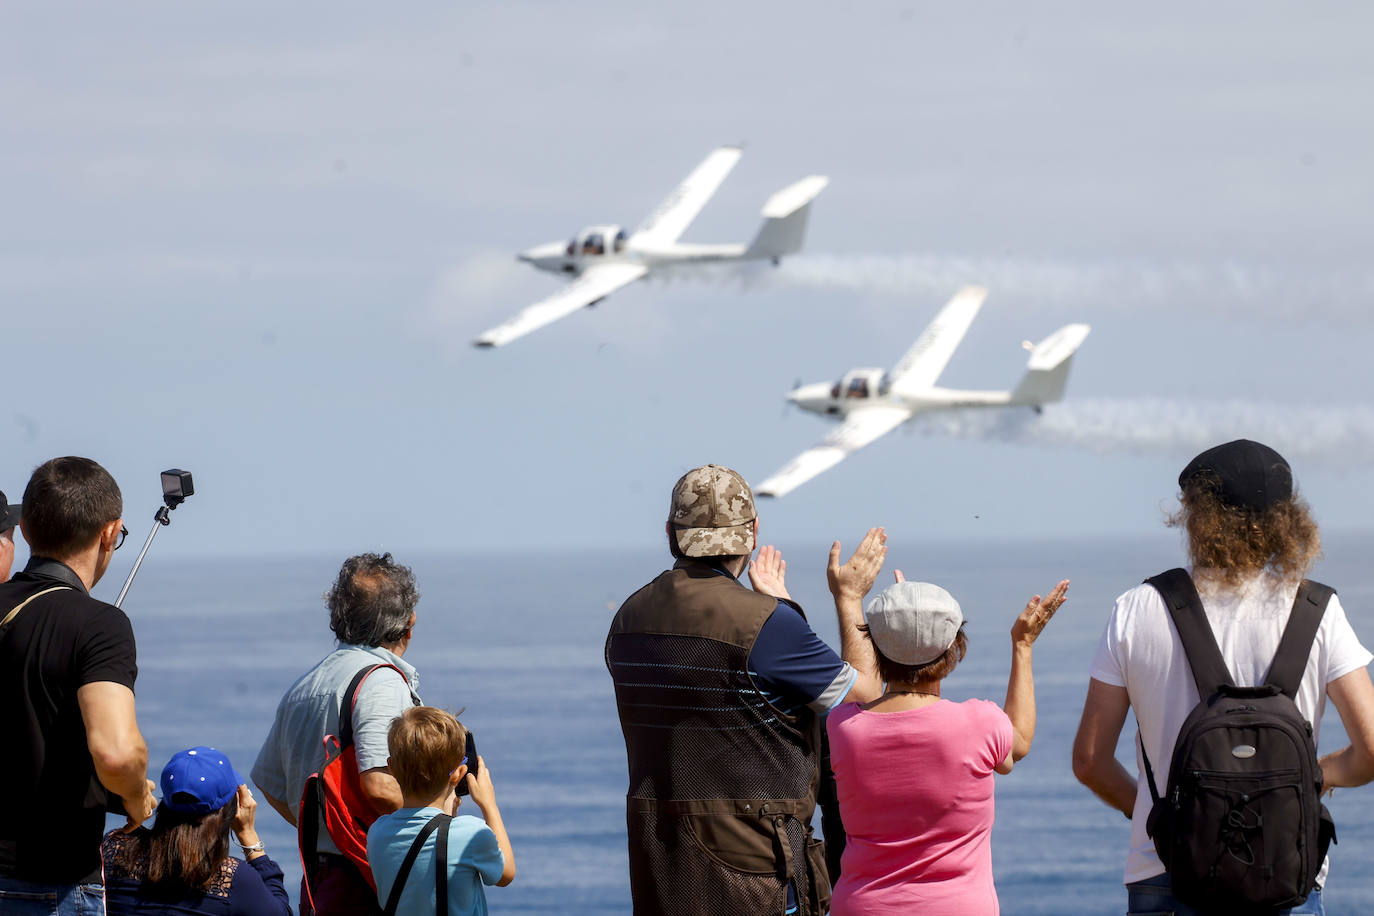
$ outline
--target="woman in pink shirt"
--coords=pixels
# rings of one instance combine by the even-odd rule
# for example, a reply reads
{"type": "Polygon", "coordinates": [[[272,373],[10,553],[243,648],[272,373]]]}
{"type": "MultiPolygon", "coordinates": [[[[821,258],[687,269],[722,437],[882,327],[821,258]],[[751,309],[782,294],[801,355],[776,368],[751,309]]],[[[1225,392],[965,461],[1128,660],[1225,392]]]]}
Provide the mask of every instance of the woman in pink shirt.
{"type": "MultiPolygon", "coordinates": [[[[830,757],[847,839],[838,886],[834,890],[831,914],[997,914],[999,910],[992,872],[990,837],[994,813],[993,773],[1006,773],[1030,750],[1036,719],[1031,661],[1032,644],[1064,600],[1069,581],[1061,581],[1044,600],[1033,596],[1013,625],[1011,670],[1004,709],[987,700],[942,701],[941,684],[963,658],[967,647],[960,604],[942,588],[926,583],[906,582],[898,570],[895,582],[868,603],[861,628],[875,651],[874,663],[887,691],[869,704],[844,703],[829,714],[830,757]]],[[[858,618],[857,610],[878,569],[838,565],[838,551],[832,551],[830,583],[842,620],[858,618]],[[844,604],[856,613],[846,618],[844,604]]],[[[859,642],[864,638],[856,633],[841,635],[859,642]]]]}

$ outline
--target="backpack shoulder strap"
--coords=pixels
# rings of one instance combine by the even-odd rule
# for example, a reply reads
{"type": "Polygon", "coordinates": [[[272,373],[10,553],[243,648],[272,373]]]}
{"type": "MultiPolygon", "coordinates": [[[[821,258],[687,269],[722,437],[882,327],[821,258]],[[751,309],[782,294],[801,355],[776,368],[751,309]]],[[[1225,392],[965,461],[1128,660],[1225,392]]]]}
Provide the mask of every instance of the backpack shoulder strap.
{"type": "Polygon", "coordinates": [[[302,911],[314,913],[313,890],[315,874],[318,863],[318,852],[319,812],[322,806],[322,802],[319,796],[319,774],[316,773],[307,778],[303,791],[298,816],[298,850],[302,865],[302,892],[304,897],[302,911]]]}
{"type": "Polygon", "coordinates": [[[39,591],[23,601],[8,612],[0,622],[0,637],[8,629],[12,622],[25,607],[38,598],[53,592],[63,590],[70,590],[70,586],[58,585],[39,591]]]}
{"type": "Polygon", "coordinates": [[[450,815],[439,815],[444,819],[440,826],[436,840],[436,914],[448,914],[447,902],[448,898],[448,851],[449,829],[452,819],[450,815]]]}
{"type": "Polygon", "coordinates": [[[1138,746],[1144,763],[1148,787],[1150,791],[1153,805],[1158,805],[1161,797],[1158,790],[1153,770],[1143,744],[1143,737],[1137,728],[1136,741],[1138,746]]]}
{"type": "MultiPolygon", "coordinates": [[[[432,817],[421,829],[408,851],[394,879],[384,909],[385,916],[396,916],[401,896],[410,872],[429,835],[438,828],[442,828],[436,840],[444,857],[436,863],[436,870],[446,878],[447,874],[447,841],[448,825],[451,820],[451,816],[441,813],[432,817]]],[[[443,906],[443,898],[437,898],[438,906],[443,906]]],[[[445,906],[442,912],[448,912],[445,906]]]]}
{"type": "Polygon", "coordinates": [[[1335,590],[1326,585],[1304,579],[1298,588],[1293,607],[1265,682],[1278,688],[1291,699],[1296,700],[1296,695],[1327,605],[1335,590]]]}
{"type": "Polygon", "coordinates": [[[386,668],[397,672],[406,681],[405,674],[394,665],[387,663],[378,663],[360,669],[355,675],[341,700],[339,713],[338,736],[340,751],[352,746],[354,742],[352,716],[362,684],[375,671],[386,668]]]}
{"type": "Polygon", "coordinates": [[[1204,701],[1224,685],[1232,685],[1232,680],[1209,623],[1196,587],[1188,573],[1181,568],[1173,568],[1144,581],[1158,591],[1167,607],[1179,635],[1196,684],[1200,700],[1204,701]]]}

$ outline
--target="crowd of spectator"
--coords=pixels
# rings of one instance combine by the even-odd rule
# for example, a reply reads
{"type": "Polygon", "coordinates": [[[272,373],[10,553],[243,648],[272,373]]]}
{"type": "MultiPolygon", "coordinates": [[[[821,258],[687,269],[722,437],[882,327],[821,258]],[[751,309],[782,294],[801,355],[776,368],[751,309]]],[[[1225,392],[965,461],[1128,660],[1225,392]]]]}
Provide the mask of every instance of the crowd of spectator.
{"type": "MultiPolygon", "coordinates": [[[[870,528],[845,563],[839,541],[831,549],[826,572],[840,633],[839,652],[821,641],[788,591],[782,554],[759,540],[760,521],[750,486],[731,469],[709,464],[686,473],[673,488],[665,531],[674,565],[625,600],[611,622],[604,649],[628,756],[626,817],[632,903],[637,914],[998,913],[991,855],[995,781],[1030,752],[1036,728],[1032,649],[1068,593],[1067,579],[1029,600],[1010,628],[1011,660],[1005,700],[949,701],[942,689],[969,651],[961,602],[937,584],[907,581],[901,571],[865,605],[886,560],[886,529],[870,528]],[[824,841],[811,827],[819,805],[824,841]]],[[[65,456],[36,468],[18,505],[0,499],[0,730],[10,741],[0,774],[12,797],[0,810],[0,910],[7,914],[290,914],[283,874],[257,835],[255,793],[222,751],[201,744],[173,754],[154,785],[135,709],[136,649],[128,616],[90,595],[126,535],[119,486],[94,460],[65,456]],[[30,546],[30,562],[11,578],[16,527],[30,546]],[[104,833],[109,811],[124,815],[124,825],[104,833]]],[[[1288,696],[1309,731],[1315,793],[1374,780],[1374,694],[1369,661],[1334,592],[1304,578],[1321,551],[1318,531],[1281,455],[1259,444],[1240,439],[1201,453],[1179,476],[1180,508],[1170,521],[1186,532],[1190,566],[1151,579],[1120,596],[1100,640],[1073,754],[1074,775],[1133,824],[1125,875],[1129,913],[1245,912],[1219,883],[1200,890],[1177,852],[1191,837],[1155,834],[1167,777],[1174,830],[1183,810],[1170,765],[1215,687],[1218,697],[1288,696]],[[1316,761],[1315,736],[1328,697],[1336,707],[1351,744],[1316,761]],[[1128,710],[1138,721],[1142,770],[1133,775],[1114,756],[1128,710]]],[[[304,872],[298,902],[301,914],[485,914],[485,887],[511,884],[517,868],[488,767],[455,715],[421,703],[416,669],[407,660],[419,597],[413,573],[385,553],[348,557],[325,599],[337,648],[299,677],[283,696],[249,776],[264,802],[297,830],[304,872]],[[482,817],[458,813],[465,794],[482,817]]],[[[1321,857],[1305,852],[1295,891],[1272,891],[1265,913],[1320,914],[1327,871],[1321,857]]],[[[1242,825],[1220,840],[1244,869],[1255,864],[1264,839],[1289,835],[1268,825],[1242,825]]],[[[1269,751],[1241,744],[1232,755],[1246,761],[1269,751]]],[[[1244,821],[1248,794],[1224,816],[1244,821]]]]}

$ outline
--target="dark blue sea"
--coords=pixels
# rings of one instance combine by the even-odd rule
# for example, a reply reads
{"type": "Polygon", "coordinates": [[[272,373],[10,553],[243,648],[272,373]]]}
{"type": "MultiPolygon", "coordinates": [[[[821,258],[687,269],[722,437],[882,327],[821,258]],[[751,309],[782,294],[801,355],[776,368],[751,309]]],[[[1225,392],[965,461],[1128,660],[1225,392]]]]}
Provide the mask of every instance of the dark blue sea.
{"type": "MultiPolygon", "coordinates": [[[[487,889],[492,911],[508,913],[612,913],[629,911],[623,806],[626,779],[624,751],[601,649],[609,619],[621,600],[668,564],[665,553],[637,553],[399,555],[414,568],[422,595],[409,660],[419,668],[424,701],[458,711],[479,740],[516,853],[518,874],[512,887],[487,889]]],[[[1003,699],[1009,658],[1008,627],[1029,596],[1068,576],[1071,597],[1037,645],[1035,663],[1039,726],[1031,756],[997,784],[994,866],[1004,914],[1093,914],[1124,912],[1122,873],[1130,825],[1074,781],[1069,755],[1095,646],[1114,598],[1147,575],[1179,563],[1178,538],[1167,532],[1149,539],[928,543],[896,549],[888,564],[949,589],[964,606],[971,642],[967,659],[945,684],[949,697],[1003,699]]],[[[322,599],[342,556],[192,561],[159,556],[155,546],[126,602],[139,644],[138,714],[150,748],[154,778],[173,751],[199,743],[218,746],[247,774],[284,689],[333,647],[322,599]]],[[[1374,913],[1374,791],[1373,787],[1338,791],[1330,805],[1340,831],[1326,895],[1329,913],[1374,913]]],[[[1312,576],[1335,585],[1365,645],[1374,645],[1374,535],[1329,534],[1326,558],[1312,576]]],[[[824,639],[837,646],[835,620],[823,577],[827,544],[783,544],[791,589],[824,639]]],[[[285,868],[294,901],[300,879],[294,832],[263,803],[257,825],[269,851],[285,868]]],[[[1338,717],[1330,708],[1322,729],[1322,752],[1345,743],[1338,717]]],[[[1118,754],[1133,769],[1129,721],[1118,754]]],[[[120,581],[107,581],[96,594],[111,600],[120,581]]]]}

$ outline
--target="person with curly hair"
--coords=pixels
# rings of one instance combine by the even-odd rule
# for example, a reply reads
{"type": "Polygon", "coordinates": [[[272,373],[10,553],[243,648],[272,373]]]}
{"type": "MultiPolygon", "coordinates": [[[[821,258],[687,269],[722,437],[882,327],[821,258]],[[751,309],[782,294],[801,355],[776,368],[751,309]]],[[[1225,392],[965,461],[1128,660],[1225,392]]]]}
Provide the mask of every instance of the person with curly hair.
{"type": "MultiPolygon", "coordinates": [[[[1240,688],[1264,684],[1305,575],[1321,554],[1320,534],[1307,503],[1296,494],[1289,465],[1273,448],[1245,439],[1219,445],[1195,457],[1179,475],[1180,508],[1167,522],[1185,531],[1190,576],[1231,679],[1240,688]]],[[[1140,748],[1164,786],[1179,730],[1200,699],[1184,646],[1161,593],[1147,582],[1118,597],[1098,647],[1073,752],[1075,777],[1133,823],[1125,872],[1129,913],[1173,912],[1183,916],[1200,912],[1174,899],[1169,878],[1146,826],[1154,802],[1143,766],[1134,776],[1116,759],[1115,750],[1128,710],[1136,716],[1140,748]]],[[[1352,744],[1320,760],[1326,788],[1362,785],[1374,779],[1374,688],[1366,667],[1374,657],[1359,641],[1334,593],[1326,604],[1295,698],[1298,710],[1311,725],[1314,745],[1328,697],[1335,706],[1352,744]]],[[[1322,914],[1321,891],[1327,873],[1324,866],[1307,901],[1285,912],[1322,914]]]]}
{"type": "Polygon", "coordinates": [[[225,916],[290,916],[291,910],[280,867],[268,856],[255,830],[256,801],[223,752],[211,747],[199,746],[176,753],[161,772],[162,798],[153,828],[117,829],[106,835],[101,848],[106,880],[106,904],[108,916],[150,916],[191,913],[225,916]],[[231,855],[231,835],[246,856],[242,860],[231,855]]]}
{"type": "Polygon", "coordinates": [[[363,853],[366,829],[378,816],[401,808],[402,790],[388,768],[387,731],[393,718],[419,703],[417,670],[403,658],[411,642],[419,596],[412,571],[387,554],[364,553],[345,560],[331,589],[324,596],[337,647],[297,680],[280,700],[272,725],[250,773],[268,804],[297,829],[304,845],[317,836],[316,851],[303,850],[302,906],[322,916],[381,916],[363,853]],[[341,736],[344,725],[351,725],[353,763],[344,752],[346,790],[350,820],[341,826],[346,835],[334,838],[322,812],[315,815],[316,824],[298,824],[296,808],[308,779],[326,764],[325,736],[341,736]],[[362,677],[347,722],[343,722],[344,707],[357,677],[362,677]]]}

